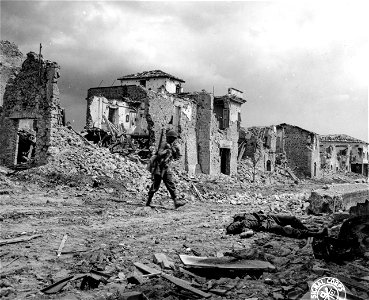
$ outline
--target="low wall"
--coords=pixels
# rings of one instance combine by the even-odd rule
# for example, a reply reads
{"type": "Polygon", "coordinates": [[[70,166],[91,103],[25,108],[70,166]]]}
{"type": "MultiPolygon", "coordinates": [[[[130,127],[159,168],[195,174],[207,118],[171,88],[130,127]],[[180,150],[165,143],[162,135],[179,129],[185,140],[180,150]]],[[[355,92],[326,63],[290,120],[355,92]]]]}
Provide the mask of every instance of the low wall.
{"type": "Polygon", "coordinates": [[[369,200],[369,184],[365,183],[359,183],[355,184],[341,184],[333,185],[326,189],[319,189],[312,192],[310,197],[308,201],[310,202],[309,210],[315,213],[331,213],[336,212],[340,210],[344,211],[348,211],[351,207],[355,206],[359,203],[363,203],[367,200],[369,200]]]}

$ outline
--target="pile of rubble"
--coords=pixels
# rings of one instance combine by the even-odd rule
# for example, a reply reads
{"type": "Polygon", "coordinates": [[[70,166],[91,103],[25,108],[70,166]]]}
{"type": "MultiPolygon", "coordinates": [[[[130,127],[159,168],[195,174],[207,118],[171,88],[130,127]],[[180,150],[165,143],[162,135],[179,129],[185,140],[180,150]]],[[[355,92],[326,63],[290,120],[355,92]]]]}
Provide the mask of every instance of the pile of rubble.
{"type": "Polygon", "coordinates": [[[123,157],[118,154],[113,154],[106,148],[100,148],[90,144],[75,132],[65,127],[54,128],[52,133],[53,139],[48,151],[49,155],[48,164],[33,168],[20,172],[20,176],[24,177],[24,179],[47,183],[53,182],[56,184],[70,184],[72,181],[75,185],[98,182],[100,178],[106,178],[121,182],[122,188],[129,189],[133,187],[138,191],[142,189],[149,176],[149,174],[144,165],[137,161],[133,161],[128,157],[123,157]]]}
{"type": "MultiPolygon", "coordinates": [[[[269,185],[274,184],[280,185],[287,184],[293,184],[294,180],[285,169],[280,167],[276,164],[274,172],[266,172],[256,167],[255,174],[255,184],[265,184],[269,185]]],[[[253,166],[252,162],[250,158],[245,158],[247,159],[242,159],[238,162],[237,171],[238,172],[237,177],[241,182],[246,182],[250,183],[253,182],[253,166]]]]}

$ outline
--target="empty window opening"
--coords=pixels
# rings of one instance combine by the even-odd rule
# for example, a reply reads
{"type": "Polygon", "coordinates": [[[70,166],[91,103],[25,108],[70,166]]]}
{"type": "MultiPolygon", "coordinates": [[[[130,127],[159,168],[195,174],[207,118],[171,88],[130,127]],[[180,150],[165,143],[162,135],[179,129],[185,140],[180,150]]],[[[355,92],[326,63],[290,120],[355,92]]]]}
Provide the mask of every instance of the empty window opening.
{"type": "Polygon", "coordinates": [[[109,107],[108,116],[108,120],[115,125],[119,124],[118,123],[118,108],[115,108],[109,107]]]}
{"type": "Polygon", "coordinates": [[[360,158],[362,157],[363,153],[363,148],[358,148],[358,154],[360,158]]]}
{"type": "Polygon", "coordinates": [[[318,176],[317,175],[317,164],[318,163],[314,162],[314,177],[318,176]]]}
{"type": "Polygon", "coordinates": [[[141,86],[146,87],[146,80],[140,80],[139,82],[141,86]]]}
{"type": "Polygon", "coordinates": [[[216,100],[218,101],[214,101],[214,112],[219,123],[219,129],[225,129],[229,127],[229,116],[230,112],[228,104],[223,101],[222,101],[216,100]]]}
{"type": "Polygon", "coordinates": [[[230,164],[231,156],[230,149],[224,148],[220,148],[221,168],[221,173],[228,175],[230,175],[230,164]]]}
{"type": "Polygon", "coordinates": [[[128,123],[130,118],[129,117],[128,113],[126,116],[126,123],[128,123]]]}

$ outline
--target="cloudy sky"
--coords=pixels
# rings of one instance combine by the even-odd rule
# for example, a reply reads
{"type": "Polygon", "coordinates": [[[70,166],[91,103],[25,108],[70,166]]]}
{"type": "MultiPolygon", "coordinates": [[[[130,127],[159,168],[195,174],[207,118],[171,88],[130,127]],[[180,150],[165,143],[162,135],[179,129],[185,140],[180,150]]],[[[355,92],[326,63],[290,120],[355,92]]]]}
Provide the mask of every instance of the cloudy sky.
{"type": "Polygon", "coordinates": [[[215,90],[216,95],[226,94],[228,86],[243,90],[247,101],[242,110],[243,126],[266,125],[285,123],[293,124],[322,134],[343,133],[362,139],[368,140],[368,7],[365,2],[319,1],[272,2],[248,1],[236,2],[216,1],[194,2],[120,1],[106,2],[88,1],[8,1],[1,1],[1,39],[15,42],[23,53],[31,51],[38,52],[39,43],[43,44],[43,54],[46,59],[58,62],[61,67],[61,77],[59,82],[62,104],[67,109],[67,118],[81,131],[85,121],[87,89],[98,86],[103,79],[102,86],[118,85],[115,79],[123,75],[149,70],[160,69],[185,80],[184,91],[215,90]]]}

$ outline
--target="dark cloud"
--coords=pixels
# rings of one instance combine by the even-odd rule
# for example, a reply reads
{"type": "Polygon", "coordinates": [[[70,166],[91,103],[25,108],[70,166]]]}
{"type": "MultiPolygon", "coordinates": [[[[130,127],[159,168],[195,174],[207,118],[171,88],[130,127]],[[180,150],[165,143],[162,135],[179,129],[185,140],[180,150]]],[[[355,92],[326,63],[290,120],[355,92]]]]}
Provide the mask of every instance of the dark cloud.
{"type": "Polygon", "coordinates": [[[214,86],[216,94],[224,94],[230,86],[243,90],[248,101],[242,109],[243,126],[266,125],[287,122],[321,133],[346,133],[362,139],[368,139],[368,105],[367,72],[364,67],[368,45],[366,29],[369,25],[361,3],[354,5],[335,3],[333,10],[330,5],[322,3],[238,2],[166,2],[118,1],[106,2],[84,1],[79,2],[63,1],[1,1],[1,37],[19,44],[21,52],[38,51],[39,42],[43,43],[43,54],[46,59],[57,61],[61,66],[60,88],[62,103],[66,107],[68,119],[73,120],[78,129],[83,128],[85,121],[87,89],[101,84],[110,86],[119,76],[151,69],[161,69],[186,80],[185,89],[189,91],[205,89],[211,92],[214,86]]]}

